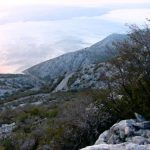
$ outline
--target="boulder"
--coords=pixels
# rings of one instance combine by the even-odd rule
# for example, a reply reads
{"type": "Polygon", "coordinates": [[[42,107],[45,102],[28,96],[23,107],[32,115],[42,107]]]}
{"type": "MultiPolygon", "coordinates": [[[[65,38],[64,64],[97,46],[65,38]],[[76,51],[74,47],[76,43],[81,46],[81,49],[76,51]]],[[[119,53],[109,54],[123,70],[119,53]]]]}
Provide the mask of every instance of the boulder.
{"type": "Polygon", "coordinates": [[[99,137],[95,144],[96,145],[102,144],[106,142],[106,138],[108,134],[108,131],[104,131],[99,137]]]}
{"type": "Polygon", "coordinates": [[[150,145],[141,145],[130,143],[125,143],[121,144],[114,144],[116,145],[108,144],[102,144],[98,145],[90,146],[87,147],[82,149],[83,150],[150,150],[150,145]]]}
{"type": "Polygon", "coordinates": [[[140,114],[135,113],[135,115],[136,119],[132,119],[120,121],[120,122],[115,124],[108,130],[102,133],[99,137],[95,144],[95,145],[84,148],[81,150],[150,150],[150,121],[146,121],[140,114]]]}

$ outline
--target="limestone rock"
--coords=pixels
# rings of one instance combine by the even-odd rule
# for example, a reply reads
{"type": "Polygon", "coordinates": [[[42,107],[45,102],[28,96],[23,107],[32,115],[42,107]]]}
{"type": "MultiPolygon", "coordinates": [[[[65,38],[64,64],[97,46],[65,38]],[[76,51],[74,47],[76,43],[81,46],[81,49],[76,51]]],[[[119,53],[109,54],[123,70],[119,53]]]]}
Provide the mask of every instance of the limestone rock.
{"type": "Polygon", "coordinates": [[[150,121],[146,121],[142,116],[136,113],[135,114],[136,119],[132,119],[120,121],[120,122],[115,124],[108,130],[102,133],[99,137],[95,144],[95,145],[84,148],[81,150],[150,150],[150,121]]]}
{"type": "Polygon", "coordinates": [[[102,133],[99,137],[95,144],[96,145],[102,144],[105,143],[107,135],[108,135],[108,131],[106,131],[102,133]]]}
{"type": "Polygon", "coordinates": [[[150,150],[150,145],[141,145],[130,143],[125,143],[121,144],[118,144],[114,145],[110,144],[111,145],[107,144],[104,144],[91,146],[81,149],[84,150],[150,150]]]}
{"type": "Polygon", "coordinates": [[[145,121],[145,118],[141,115],[137,113],[134,113],[137,120],[138,121],[140,122],[145,121]]]}
{"type": "Polygon", "coordinates": [[[16,124],[17,123],[13,123],[9,124],[2,124],[0,128],[0,139],[1,139],[5,138],[9,136],[13,130],[14,128],[15,130],[16,124]]]}

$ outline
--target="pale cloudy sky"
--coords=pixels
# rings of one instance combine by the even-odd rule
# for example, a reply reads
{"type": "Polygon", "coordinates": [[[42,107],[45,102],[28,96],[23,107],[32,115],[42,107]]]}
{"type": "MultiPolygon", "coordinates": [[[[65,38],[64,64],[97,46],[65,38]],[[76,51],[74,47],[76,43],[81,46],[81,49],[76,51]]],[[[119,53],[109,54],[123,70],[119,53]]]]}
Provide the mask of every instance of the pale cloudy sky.
{"type": "Polygon", "coordinates": [[[94,43],[99,41],[108,35],[112,33],[122,33],[126,32],[128,28],[124,25],[127,23],[131,24],[135,23],[140,25],[146,22],[146,18],[150,18],[150,0],[0,0],[0,73],[8,73],[19,72],[33,65],[68,52],[74,51],[90,45],[94,43]]]}

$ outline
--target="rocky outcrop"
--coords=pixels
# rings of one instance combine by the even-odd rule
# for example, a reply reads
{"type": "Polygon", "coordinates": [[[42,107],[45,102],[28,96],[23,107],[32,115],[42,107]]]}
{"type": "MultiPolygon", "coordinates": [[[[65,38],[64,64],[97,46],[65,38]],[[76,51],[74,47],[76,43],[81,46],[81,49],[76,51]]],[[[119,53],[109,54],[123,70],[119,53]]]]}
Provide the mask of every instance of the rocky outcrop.
{"type": "MultiPolygon", "coordinates": [[[[68,89],[72,91],[76,90],[89,89],[104,89],[108,88],[108,83],[106,82],[107,78],[108,80],[113,77],[117,73],[117,69],[108,62],[105,62],[101,63],[91,64],[87,66],[82,68],[80,71],[76,72],[69,78],[68,83],[68,89]]],[[[119,86],[118,84],[117,87],[119,86]]]]}
{"type": "Polygon", "coordinates": [[[71,78],[73,74],[72,73],[70,74],[63,79],[60,83],[59,85],[58,83],[58,85],[54,91],[53,92],[63,91],[67,91],[68,89],[68,82],[69,78],[71,78]]]}
{"type": "Polygon", "coordinates": [[[32,90],[30,89],[34,90],[39,89],[43,84],[43,82],[36,78],[35,77],[22,74],[0,74],[0,98],[4,99],[6,97],[10,96],[12,94],[16,93],[16,92],[21,90],[23,91],[28,90],[32,90]]]}
{"type": "Polygon", "coordinates": [[[108,144],[110,145],[106,144],[97,145],[86,147],[88,148],[81,149],[84,150],[150,150],[150,145],[141,145],[130,143],[124,143],[122,144],[115,144],[117,145],[108,144]]]}
{"type": "Polygon", "coordinates": [[[16,124],[17,123],[13,123],[9,124],[2,124],[0,128],[0,139],[1,139],[5,138],[9,136],[13,130],[14,128],[15,130],[16,124]]]}
{"type": "Polygon", "coordinates": [[[108,130],[102,133],[99,137],[95,144],[95,145],[84,148],[81,150],[150,150],[150,121],[146,121],[142,116],[136,113],[135,112],[136,119],[125,120],[121,121],[120,122],[115,124],[108,130]]]}

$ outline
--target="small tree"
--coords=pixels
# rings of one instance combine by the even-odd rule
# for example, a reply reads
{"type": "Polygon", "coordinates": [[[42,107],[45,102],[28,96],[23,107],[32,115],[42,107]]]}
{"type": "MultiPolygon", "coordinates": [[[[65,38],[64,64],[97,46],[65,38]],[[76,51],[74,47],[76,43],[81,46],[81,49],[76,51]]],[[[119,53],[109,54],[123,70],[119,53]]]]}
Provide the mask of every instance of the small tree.
{"type": "MultiPolygon", "coordinates": [[[[130,116],[136,111],[148,117],[150,117],[150,29],[148,25],[145,26],[144,29],[141,29],[135,25],[130,27],[131,31],[128,35],[128,39],[122,42],[114,43],[115,48],[118,52],[118,56],[110,61],[110,64],[115,67],[117,71],[113,77],[113,81],[109,82],[109,86],[110,92],[116,95],[122,94],[122,98],[120,99],[113,97],[114,100],[118,99],[117,104],[118,102],[117,107],[121,107],[118,109],[120,109],[119,113],[115,111],[120,117],[123,116],[129,117],[130,116]],[[118,87],[119,88],[114,90],[112,85],[114,85],[114,82],[118,87]]],[[[116,103],[114,103],[113,108],[115,108],[116,103]]]]}

